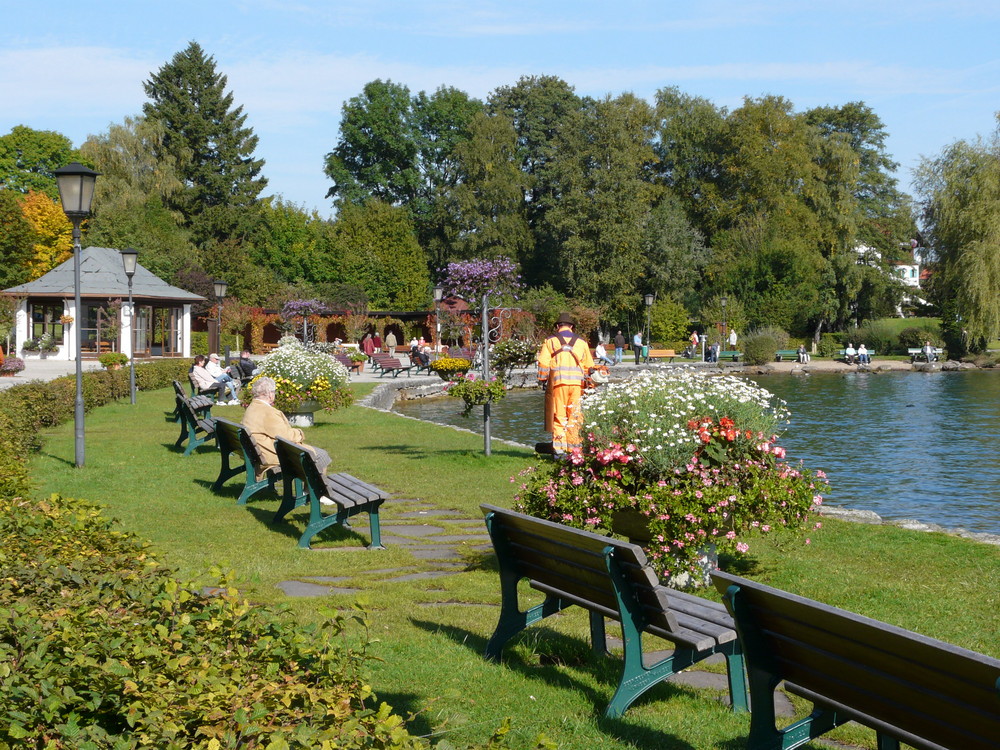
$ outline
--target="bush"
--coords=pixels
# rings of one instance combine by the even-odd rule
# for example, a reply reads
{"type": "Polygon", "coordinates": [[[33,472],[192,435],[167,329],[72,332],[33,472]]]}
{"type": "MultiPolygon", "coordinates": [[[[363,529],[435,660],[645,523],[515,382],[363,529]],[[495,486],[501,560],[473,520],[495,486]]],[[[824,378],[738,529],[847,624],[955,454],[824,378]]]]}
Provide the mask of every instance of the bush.
{"type": "Polygon", "coordinates": [[[128,363],[128,358],[125,354],[118,352],[108,352],[99,355],[98,360],[103,367],[107,369],[112,369],[116,367],[121,367],[128,363]]]}
{"type": "Polygon", "coordinates": [[[923,347],[924,343],[929,340],[936,347],[940,347],[944,345],[944,341],[937,331],[921,327],[909,327],[900,331],[898,338],[899,345],[903,349],[923,347]]]}
{"type": "Polygon", "coordinates": [[[780,328],[772,326],[765,326],[748,332],[744,335],[744,339],[754,336],[768,336],[774,340],[777,349],[785,349],[796,348],[790,344],[792,343],[788,332],[780,328]]]}
{"type": "Polygon", "coordinates": [[[840,349],[846,348],[842,339],[843,334],[827,333],[823,333],[817,347],[817,352],[820,357],[834,357],[840,349]]]}
{"type": "Polygon", "coordinates": [[[869,350],[881,355],[885,355],[896,352],[899,346],[899,341],[898,337],[891,327],[879,321],[868,321],[859,328],[854,335],[854,344],[864,343],[869,350]]]}
{"type": "Polygon", "coordinates": [[[490,354],[490,364],[491,368],[501,380],[507,380],[512,370],[516,368],[528,367],[535,361],[536,353],[536,347],[530,342],[518,339],[506,338],[496,343],[492,348],[490,354]]]}
{"type": "Polygon", "coordinates": [[[197,747],[263,747],[414,748],[426,745],[408,734],[386,705],[378,709],[359,671],[366,654],[343,645],[342,631],[350,621],[367,624],[360,610],[348,618],[335,612],[319,625],[302,626],[285,608],[276,610],[251,605],[222,579],[219,595],[206,595],[159,563],[149,547],[104,519],[96,505],[55,495],[45,500],[0,499],[0,551],[4,572],[0,585],[6,615],[0,619],[0,746],[80,748],[197,747]]]}
{"type": "Polygon", "coordinates": [[[743,337],[742,348],[745,363],[752,365],[763,365],[774,361],[779,347],[774,338],[767,334],[755,333],[743,337]]]}

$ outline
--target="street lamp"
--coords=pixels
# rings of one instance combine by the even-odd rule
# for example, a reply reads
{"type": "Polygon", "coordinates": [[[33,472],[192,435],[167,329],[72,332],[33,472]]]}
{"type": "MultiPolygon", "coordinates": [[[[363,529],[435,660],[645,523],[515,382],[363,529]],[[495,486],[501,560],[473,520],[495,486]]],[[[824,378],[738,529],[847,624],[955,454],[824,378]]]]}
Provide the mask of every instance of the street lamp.
{"type": "Polygon", "coordinates": [[[723,322],[723,340],[726,341],[727,339],[727,317],[726,319],[727,301],[728,301],[726,296],[722,296],[720,301],[722,310],[723,322]]]}
{"type": "Polygon", "coordinates": [[[128,282],[129,335],[130,377],[130,392],[131,404],[135,406],[136,398],[135,367],[134,363],[135,351],[135,323],[136,319],[133,302],[133,277],[136,271],[138,251],[133,248],[127,248],[120,252],[124,269],[128,282]]]}
{"type": "Polygon", "coordinates": [[[435,306],[435,354],[435,359],[440,350],[440,318],[439,307],[444,295],[444,286],[438,283],[433,289],[433,295],[435,306]]]}
{"type": "Polygon", "coordinates": [[[644,294],[644,301],[647,308],[647,336],[646,338],[647,346],[651,346],[651,308],[655,301],[655,295],[651,293],[644,294]]]}
{"type": "Polygon", "coordinates": [[[62,207],[64,212],[73,224],[72,237],[74,254],[74,298],[76,321],[74,332],[76,367],[76,390],[74,414],[75,438],[75,466],[82,469],[85,462],[84,425],[84,406],[82,382],[82,329],[84,321],[81,300],[81,238],[80,225],[90,212],[98,173],[76,162],[52,171],[56,178],[62,207]]]}
{"type": "MultiPolygon", "coordinates": [[[[228,284],[225,280],[215,279],[213,283],[215,295],[218,301],[217,310],[217,349],[222,350],[222,342],[221,338],[222,332],[222,311],[223,301],[226,295],[228,284]]],[[[228,361],[228,354],[225,359],[228,361]]]]}

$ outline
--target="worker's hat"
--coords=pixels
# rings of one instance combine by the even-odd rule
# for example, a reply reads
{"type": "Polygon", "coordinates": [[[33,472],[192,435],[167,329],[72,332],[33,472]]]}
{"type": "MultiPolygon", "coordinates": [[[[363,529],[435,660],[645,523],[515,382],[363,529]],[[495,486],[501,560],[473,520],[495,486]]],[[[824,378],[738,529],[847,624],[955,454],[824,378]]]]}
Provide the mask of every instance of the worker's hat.
{"type": "Polygon", "coordinates": [[[572,315],[568,312],[564,312],[559,315],[556,321],[556,325],[568,325],[575,326],[575,321],[572,315]]]}

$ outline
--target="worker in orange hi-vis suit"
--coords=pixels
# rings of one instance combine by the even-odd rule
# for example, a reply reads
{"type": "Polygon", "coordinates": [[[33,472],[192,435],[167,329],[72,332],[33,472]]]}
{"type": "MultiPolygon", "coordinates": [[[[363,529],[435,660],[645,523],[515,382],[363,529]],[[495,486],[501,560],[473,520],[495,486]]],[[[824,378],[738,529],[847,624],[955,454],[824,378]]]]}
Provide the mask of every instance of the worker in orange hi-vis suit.
{"type": "Polygon", "coordinates": [[[589,345],[572,331],[576,321],[567,313],[562,313],[556,321],[557,333],[546,339],[537,356],[539,385],[546,389],[545,410],[545,429],[553,434],[553,449],[557,455],[564,454],[581,445],[580,428],[582,421],[579,404],[583,392],[585,380],[595,366],[589,345]]]}

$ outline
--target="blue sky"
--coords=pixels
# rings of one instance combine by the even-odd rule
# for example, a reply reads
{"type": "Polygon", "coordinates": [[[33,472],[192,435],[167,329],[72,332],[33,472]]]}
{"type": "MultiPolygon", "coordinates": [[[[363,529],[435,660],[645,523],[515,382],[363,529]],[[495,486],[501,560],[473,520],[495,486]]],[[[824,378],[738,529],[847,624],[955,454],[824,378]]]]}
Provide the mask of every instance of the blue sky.
{"type": "Polygon", "coordinates": [[[602,96],[630,91],[651,101],[657,90],[670,85],[728,108],[738,107],[745,96],[782,95],[799,110],[860,100],[872,107],[887,126],[889,152],[899,163],[900,186],[909,191],[912,167],[954,141],[993,133],[1000,102],[1000,3],[983,0],[828,0],[820,4],[803,0],[720,1],[464,0],[235,0],[92,2],[0,0],[0,135],[18,124],[61,132],[79,146],[86,137],[141,111],[145,97],[141,83],[194,39],[213,56],[260,141],[256,154],[266,160],[267,194],[276,194],[325,216],[332,213],[322,159],[336,144],[342,103],[378,77],[407,85],[413,92],[451,85],[479,98],[526,75],[557,75],[583,95],[602,96]]]}

